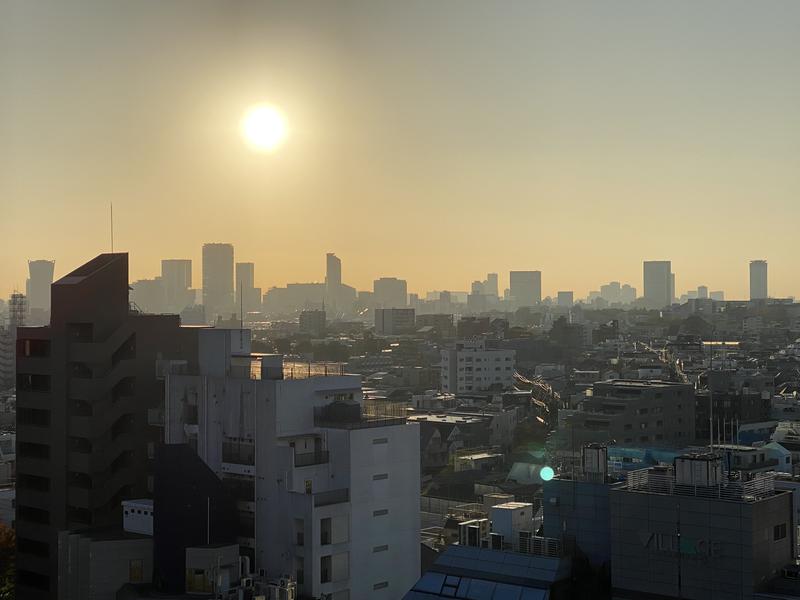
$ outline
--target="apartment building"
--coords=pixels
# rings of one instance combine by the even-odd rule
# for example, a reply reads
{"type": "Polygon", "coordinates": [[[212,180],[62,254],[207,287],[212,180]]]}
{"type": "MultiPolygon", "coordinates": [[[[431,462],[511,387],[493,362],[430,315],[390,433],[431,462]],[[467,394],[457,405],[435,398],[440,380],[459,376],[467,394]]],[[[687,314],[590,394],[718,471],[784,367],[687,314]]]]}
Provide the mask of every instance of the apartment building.
{"type": "Polygon", "coordinates": [[[348,375],[325,375],[323,371],[303,370],[302,378],[284,378],[283,358],[278,355],[258,355],[249,353],[249,331],[242,347],[230,341],[240,331],[204,330],[199,335],[201,363],[197,374],[167,374],[165,433],[167,443],[188,443],[237,496],[239,513],[238,544],[256,570],[270,577],[295,577],[301,595],[338,599],[400,599],[419,576],[419,425],[407,424],[404,417],[368,416],[363,409],[360,377],[348,375]]]}
{"type": "Polygon", "coordinates": [[[121,500],[149,496],[152,447],[160,439],[160,431],[148,425],[148,410],[158,408],[162,397],[161,384],[157,377],[157,360],[193,356],[196,329],[181,328],[177,315],[145,315],[131,309],[128,299],[128,254],[102,254],[53,283],[50,326],[19,328],[17,340],[17,597],[29,599],[57,597],[57,535],[62,530],[115,525],[121,520],[121,500]]]}
{"type": "Polygon", "coordinates": [[[510,388],[513,384],[515,351],[511,350],[487,348],[484,338],[473,340],[463,340],[456,343],[453,348],[441,350],[441,391],[455,394],[504,389],[510,388]]]}

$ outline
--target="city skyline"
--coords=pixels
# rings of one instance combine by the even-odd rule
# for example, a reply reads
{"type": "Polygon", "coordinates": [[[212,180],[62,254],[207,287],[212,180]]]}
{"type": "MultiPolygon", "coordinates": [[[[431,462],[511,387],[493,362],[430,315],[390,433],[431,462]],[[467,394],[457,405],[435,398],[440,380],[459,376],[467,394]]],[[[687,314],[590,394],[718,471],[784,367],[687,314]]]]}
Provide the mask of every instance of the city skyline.
{"type": "Polygon", "coordinates": [[[260,287],[319,278],[318,257],[333,247],[348,264],[348,280],[362,288],[377,275],[404,276],[413,290],[465,287],[481,273],[541,269],[545,295],[572,288],[579,297],[610,279],[640,284],[641,259],[669,259],[678,275],[678,291],[705,285],[745,299],[748,287],[744,263],[768,257],[774,296],[800,296],[792,253],[785,247],[797,215],[796,107],[800,84],[793,76],[800,53],[800,4],[772,4],[770,10],[745,2],[586,4],[581,11],[559,4],[534,3],[489,9],[480,3],[439,3],[430,7],[365,5],[337,10],[325,4],[240,3],[236,11],[221,11],[211,2],[149,6],[137,3],[112,8],[85,1],[68,4],[11,2],[0,25],[0,76],[9,84],[0,101],[0,195],[5,201],[0,233],[6,246],[20,251],[0,255],[0,293],[24,288],[26,258],[53,257],[61,273],[109,247],[108,206],[114,201],[116,248],[132,252],[131,277],[152,277],[162,257],[187,257],[198,263],[202,242],[222,238],[233,240],[242,258],[258,263],[260,287]],[[273,154],[254,153],[240,140],[239,121],[247,108],[264,101],[282,108],[292,131],[283,148],[273,154]],[[749,217],[758,209],[758,231],[749,217]]]}
{"type": "MultiPolygon", "coordinates": [[[[439,285],[434,278],[432,287],[423,287],[402,273],[393,272],[389,268],[387,272],[365,272],[363,280],[355,281],[350,275],[351,269],[363,273],[363,268],[352,269],[355,263],[333,250],[328,249],[322,256],[317,256],[314,264],[304,268],[290,270],[298,276],[284,281],[274,281],[269,278],[269,269],[256,260],[243,260],[238,253],[236,243],[231,243],[234,252],[233,259],[237,264],[255,264],[255,287],[265,294],[271,287],[282,287],[291,283],[311,282],[325,283],[326,253],[335,254],[342,264],[340,274],[343,283],[354,286],[357,291],[371,291],[376,279],[394,277],[408,282],[408,293],[415,293],[423,297],[427,293],[438,291],[470,292],[470,282],[489,273],[498,274],[498,296],[503,297],[504,290],[510,289],[510,272],[523,269],[490,269],[484,273],[473,273],[460,282],[451,273],[443,272],[439,285]],[[448,286],[441,283],[454,280],[455,285],[448,286]],[[301,275],[308,273],[308,278],[301,275]]],[[[570,285],[569,281],[562,287],[550,282],[550,273],[543,269],[531,267],[525,271],[541,271],[541,299],[550,298],[555,301],[560,291],[572,291],[576,300],[588,298],[593,292],[599,292],[603,286],[611,282],[631,285],[637,292],[637,298],[644,297],[643,263],[655,261],[644,259],[638,262],[638,274],[629,278],[608,276],[590,285],[570,285]]],[[[712,291],[724,291],[726,300],[746,300],[750,298],[750,263],[766,259],[751,258],[741,264],[742,284],[736,287],[741,290],[738,294],[731,289],[701,278],[695,285],[685,283],[681,271],[673,266],[672,271],[676,278],[675,299],[704,287],[712,291]]],[[[194,268],[190,268],[192,288],[202,292],[202,244],[198,256],[188,258],[189,253],[184,253],[179,257],[160,257],[152,269],[137,273],[131,269],[131,282],[161,277],[161,261],[191,261],[194,268]]],[[[769,284],[769,297],[776,298],[795,297],[791,294],[785,295],[772,291],[786,288],[785,282],[781,282],[774,273],[771,260],[766,260],[770,267],[769,284]]],[[[55,263],[55,279],[70,271],[73,266],[67,265],[60,271],[58,259],[55,263]]],[[[20,287],[14,286],[5,294],[0,297],[8,297],[12,292],[25,292],[25,283],[20,287]]],[[[131,263],[135,262],[135,253],[130,253],[131,263]]],[[[27,272],[27,260],[24,266],[27,272]]]]}

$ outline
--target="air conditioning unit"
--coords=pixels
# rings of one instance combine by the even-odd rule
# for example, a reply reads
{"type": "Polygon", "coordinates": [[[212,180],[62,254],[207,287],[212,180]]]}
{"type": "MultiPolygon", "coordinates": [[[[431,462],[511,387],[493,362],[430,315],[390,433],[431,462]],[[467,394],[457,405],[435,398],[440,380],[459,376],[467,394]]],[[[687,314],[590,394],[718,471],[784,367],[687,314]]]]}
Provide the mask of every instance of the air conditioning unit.
{"type": "Polygon", "coordinates": [[[503,550],[503,535],[498,533],[491,533],[489,537],[490,546],[489,547],[493,550],[503,550]]]}
{"type": "Polygon", "coordinates": [[[490,531],[490,524],[488,519],[474,519],[459,523],[459,544],[463,546],[481,547],[481,540],[488,538],[490,531]]]}
{"type": "Polygon", "coordinates": [[[249,589],[253,587],[253,579],[249,577],[242,578],[241,585],[242,588],[249,589]]]}

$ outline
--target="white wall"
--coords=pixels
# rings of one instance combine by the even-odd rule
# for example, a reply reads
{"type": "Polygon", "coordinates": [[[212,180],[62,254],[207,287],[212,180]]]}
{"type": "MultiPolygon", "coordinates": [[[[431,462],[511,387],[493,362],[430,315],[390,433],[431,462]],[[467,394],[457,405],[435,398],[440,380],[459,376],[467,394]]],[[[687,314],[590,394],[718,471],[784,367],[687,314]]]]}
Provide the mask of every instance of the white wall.
{"type": "Polygon", "coordinates": [[[419,427],[416,423],[396,426],[371,428],[352,431],[350,436],[352,533],[351,580],[351,599],[400,599],[410,589],[419,577],[420,559],[420,499],[419,427]],[[373,589],[374,585],[385,581],[389,583],[388,587],[378,590],[373,589]],[[389,474],[387,479],[374,480],[374,475],[389,474]],[[374,548],[387,545],[388,550],[374,553],[374,548]],[[389,510],[387,515],[373,516],[375,511],[389,510]],[[373,443],[385,438],[387,443],[373,443]]]}

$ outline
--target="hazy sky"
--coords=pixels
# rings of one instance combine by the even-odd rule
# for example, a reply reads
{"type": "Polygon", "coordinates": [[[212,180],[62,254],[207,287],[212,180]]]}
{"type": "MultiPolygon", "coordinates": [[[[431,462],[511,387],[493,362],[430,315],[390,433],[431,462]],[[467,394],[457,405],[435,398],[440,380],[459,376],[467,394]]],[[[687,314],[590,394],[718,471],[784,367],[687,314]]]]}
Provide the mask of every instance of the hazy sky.
{"type": "Polygon", "coordinates": [[[542,269],[544,294],[573,288],[579,296],[613,278],[641,287],[642,259],[672,259],[679,293],[701,283],[739,297],[746,296],[748,259],[769,259],[771,296],[800,295],[796,261],[800,201],[800,1],[506,1],[284,2],[172,0],[128,1],[0,0],[0,295],[24,287],[27,258],[54,258],[58,276],[109,248],[109,202],[114,202],[116,249],[131,252],[132,279],[157,275],[161,258],[192,258],[198,287],[202,242],[234,242],[237,260],[255,261],[257,285],[324,279],[324,252],[334,251],[343,259],[343,280],[365,290],[380,275],[406,277],[410,291],[465,288],[489,271],[499,272],[505,288],[509,269],[542,269]],[[245,108],[260,101],[280,105],[290,121],[292,137],[276,155],[255,154],[242,143],[237,127],[245,108]]]}

